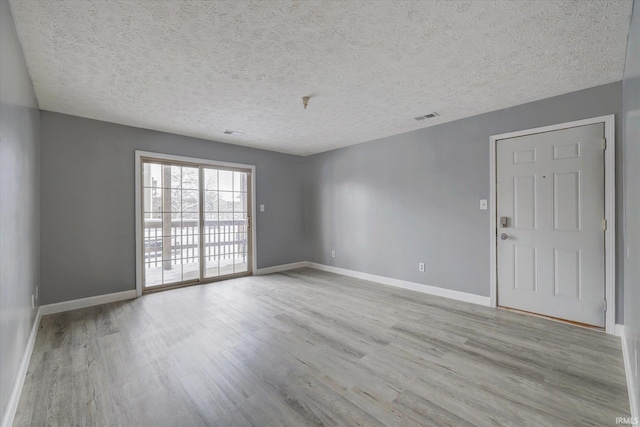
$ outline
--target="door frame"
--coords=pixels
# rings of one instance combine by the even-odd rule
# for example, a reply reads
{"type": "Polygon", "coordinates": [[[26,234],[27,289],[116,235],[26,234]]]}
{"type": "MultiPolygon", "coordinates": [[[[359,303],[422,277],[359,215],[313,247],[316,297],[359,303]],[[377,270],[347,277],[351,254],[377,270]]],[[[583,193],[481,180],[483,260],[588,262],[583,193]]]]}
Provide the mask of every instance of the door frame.
{"type": "Polygon", "coordinates": [[[605,180],[604,184],[605,192],[605,217],[607,221],[607,228],[605,232],[605,296],[606,300],[605,329],[606,333],[615,334],[615,284],[616,272],[615,233],[616,229],[615,220],[615,114],[523,130],[490,136],[490,198],[489,203],[490,215],[490,307],[497,307],[497,217],[497,205],[496,186],[497,172],[496,145],[499,140],[553,131],[599,123],[604,123],[604,130],[606,141],[606,149],[604,155],[605,168],[604,173],[605,180]]]}
{"type": "Polygon", "coordinates": [[[218,161],[208,159],[196,158],[154,152],[135,150],[135,234],[136,256],[136,293],[139,298],[143,292],[143,268],[144,268],[142,256],[143,252],[142,226],[142,203],[141,160],[144,158],[151,158],[159,160],[171,161],[187,163],[193,163],[205,166],[228,168],[245,169],[250,170],[251,180],[250,184],[251,188],[250,213],[251,217],[250,224],[251,236],[250,255],[251,261],[250,270],[250,275],[256,274],[257,262],[256,201],[256,166],[252,165],[218,161]]]}

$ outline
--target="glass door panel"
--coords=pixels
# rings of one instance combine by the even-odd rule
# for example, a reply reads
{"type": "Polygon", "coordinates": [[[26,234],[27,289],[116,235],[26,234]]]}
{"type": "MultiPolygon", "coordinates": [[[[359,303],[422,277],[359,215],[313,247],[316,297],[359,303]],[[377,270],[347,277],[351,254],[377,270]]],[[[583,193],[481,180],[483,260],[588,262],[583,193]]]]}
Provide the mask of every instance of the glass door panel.
{"type": "Polygon", "coordinates": [[[249,214],[247,200],[247,180],[248,174],[243,172],[233,171],[233,198],[234,240],[232,252],[234,255],[234,273],[239,273],[248,271],[248,226],[249,214]]]}
{"type": "Polygon", "coordinates": [[[249,245],[247,240],[248,236],[248,223],[249,219],[247,205],[248,183],[248,172],[204,168],[203,180],[205,199],[204,208],[205,264],[204,277],[209,278],[239,273],[248,272],[249,245]]]}
{"type": "Polygon", "coordinates": [[[143,233],[143,290],[205,281],[227,275],[250,274],[250,261],[251,246],[249,229],[250,195],[250,185],[249,172],[214,168],[206,166],[170,163],[146,158],[142,163],[143,233]]]}
{"type": "Polygon", "coordinates": [[[187,281],[200,280],[200,274],[200,194],[199,171],[199,167],[188,167],[182,166],[181,211],[181,246],[178,248],[179,252],[180,261],[182,265],[182,280],[187,281]]]}
{"type": "Polygon", "coordinates": [[[204,168],[203,172],[204,208],[203,206],[204,221],[203,234],[204,232],[205,259],[204,277],[210,278],[220,276],[219,264],[220,254],[219,224],[219,171],[216,169],[204,168]]]}
{"type": "Polygon", "coordinates": [[[164,164],[145,160],[143,164],[143,194],[144,273],[144,288],[163,286],[199,279],[199,191],[198,168],[164,164]]]}

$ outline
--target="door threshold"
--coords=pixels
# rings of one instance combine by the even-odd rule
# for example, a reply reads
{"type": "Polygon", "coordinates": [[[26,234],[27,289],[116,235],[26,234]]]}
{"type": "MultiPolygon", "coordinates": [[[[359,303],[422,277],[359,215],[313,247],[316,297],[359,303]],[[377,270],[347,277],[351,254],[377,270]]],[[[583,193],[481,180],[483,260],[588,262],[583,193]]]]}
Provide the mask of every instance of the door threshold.
{"type": "Polygon", "coordinates": [[[580,327],[586,329],[594,330],[604,332],[605,328],[574,321],[541,314],[524,310],[517,309],[504,306],[498,306],[498,308],[504,310],[528,315],[540,318],[551,320],[557,322],[580,327]]]}

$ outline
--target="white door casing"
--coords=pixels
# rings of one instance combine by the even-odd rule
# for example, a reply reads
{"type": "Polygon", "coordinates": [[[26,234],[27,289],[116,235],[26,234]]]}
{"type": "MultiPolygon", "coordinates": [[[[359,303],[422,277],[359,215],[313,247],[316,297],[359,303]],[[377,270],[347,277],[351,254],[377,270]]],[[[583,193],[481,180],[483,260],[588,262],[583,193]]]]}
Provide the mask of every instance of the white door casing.
{"type": "Polygon", "coordinates": [[[601,123],[506,139],[498,140],[497,149],[498,284],[498,305],[504,306],[601,327],[605,324],[604,198],[604,124],[601,123]]]}

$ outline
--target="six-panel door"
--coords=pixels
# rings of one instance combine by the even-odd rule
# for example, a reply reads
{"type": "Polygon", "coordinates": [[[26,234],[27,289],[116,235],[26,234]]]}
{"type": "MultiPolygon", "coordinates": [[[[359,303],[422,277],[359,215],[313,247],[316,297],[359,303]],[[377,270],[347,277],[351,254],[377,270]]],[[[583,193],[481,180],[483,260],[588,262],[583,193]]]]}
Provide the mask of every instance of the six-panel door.
{"type": "Polygon", "coordinates": [[[589,125],[501,140],[497,141],[497,203],[498,305],[532,312],[600,327],[604,327],[605,249],[603,221],[604,217],[604,154],[603,147],[604,123],[589,125]],[[500,220],[506,217],[506,227],[502,227],[500,220]]]}

